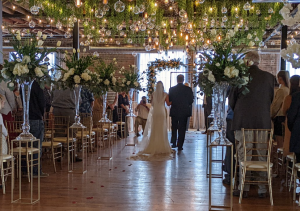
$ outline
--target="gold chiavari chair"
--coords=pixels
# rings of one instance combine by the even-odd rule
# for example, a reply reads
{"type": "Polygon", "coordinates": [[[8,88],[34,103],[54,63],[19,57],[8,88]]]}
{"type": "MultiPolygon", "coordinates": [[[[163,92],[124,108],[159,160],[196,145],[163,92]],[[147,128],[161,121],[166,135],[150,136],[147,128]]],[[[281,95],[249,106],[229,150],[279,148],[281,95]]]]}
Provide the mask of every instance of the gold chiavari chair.
{"type": "Polygon", "coordinates": [[[55,131],[54,126],[54,119],[53,115],[49,114],[49,115],[45,116],[49,118],[44,118],[44,129],[45,127],[44,140],[42,146],[42,148],[47,150],[51,156],[52,161],[55,174],[56,172],[56,163],[55,163],[57,159],[60,159],[60,166],[62,171],[62,158],[63,150],[62,143],[60,142],[55,142],[54,139],[54,135],[55,131]]]}
{"type": "Polygon", "coordinates": [[[270,202],[273,206],[272,185],[272,171],[273,163],[271,163],[272,138],[273,134],[273,130],[263,129],[246,129],[242,128],[243,140],[243,152],[244,156],[243,160],[240,164],[241,168],[241,187],[240,194],[239,203],[241,203],[243,194],[244,186],[246,184],[251,184],[262,185],[264,184],[269,186],[270,202]],[[251,172],[267,172],[267,181],[259,180],[254,180],[258,178],[251,176],[249,177],[246,173],[250,171],[251,172]],[[266,161],[259,160],[261,161],[252,160],[250,159],[255,157],[262,158],[266,161]],[[253,141],[246,140],[246,136],[253,136],[253,141]],[[253,151],[257,151],[257,154],[253,154],[253,151]],[[252,152],[252,153],[247,154],[247,152],[252,152]]]}
{"type": "Polygon", "coordinates": [[[121,138],[124,138],[125,131],[126,127],[125,129],[126,123],[122,121],[123,117],[123,108],[118,108],[118,117],[119,121],[117,122],[116,122],[118,126],[118,130],[121,134],[121,138]]]}
{"type": "Polygon", "coordinates": [[[76,148],[76,138],[72,138],[77,136],[75,135],[77,134],[69,134],[71,133],[70,128],[70,117],[66,116],[54,116],[54,121],[53,126],[54,130],[53,137],[53,142],[59,142],[63,144],[63,147],[67,149],[68,157],[68,171],[72,171],[73,169],[73,160],[75,156],[76,148]]]}
{"type": "Polygon", "coordinates": [[[86,127],[84,130],[81,130],[77,132],[77,139],[80,140],[81,138],[82,137],[86,139],[87,139],[88,143],[89,151],[93,153],[94,152],[95,144],[95,139],[96,133],[93,129],[93,118],[91,114],[89,113],[81,113],[80,115],[81,119],[81,123],[86,127]],[[83,134],[80,133],[84,132],[83,133],[83,134]]]}
{"type": "MultiPolygon", "coordinates": [[[[3,193],[4,195],[6,192],[6,190],[5,183],[8,176],[11,175],[11,178],[13,184],[14,176],[14,159],[13,155],[11,155],[9,144],[8,145],[7,141],[3,135],[2,130],[2,125],[0,125],[0,166],[1,170],[0,173],[2,185],[3,193]],[[4,138],[6,140],[4,140],[7,144],[7,154],[3,154],[3,148],[2,143],[4,138]]],[[[14,189],[10,190],[13,191],[13,190],[14,189]]]]}
{"type": "MultiPolygon", "coordinates": [[[[23,142],[22,146],[16,146],[16,148],[14,150],[14,156],[16,157],[17,169],[20,164],[22,168],[22,163],[19,163],[19,155],[21,155],[21,160],[25,160],[26,164],[27,174],[28,180],[30,183],[30,168],[36,165],[38,165],[38,162],[34,163],[33,162],[33,166],[31,166],[31,162],[38,161],[39,158],[35,159],[33,159],[33,154],[38,154],[40,150],[41,149],[31,147],[28,142],[24,143],[23,142]]],[[[23,122],[21,121],[7,121],[6,123],[6,127],[8,131],[8,142],[11,143],[11,141],[17,137],[22,131],[22,126],[23,122]]],[[[17,177],[18,175],[18,170],[17,172],[17,177]]]]}
{"type": "Polygon", "coordinates": [[[97,126],[98,130],[97,131],[99,139],[101,142],[100,147],[98,151],[98,159],[103,160],[110,160],[112,157],[112,136],[113,138],[112,134],[111,136],[113,128],[112,123],[107,123],[99,122],[97,126]],[[107,142],[107,146],[106,144],[107,142]]]}

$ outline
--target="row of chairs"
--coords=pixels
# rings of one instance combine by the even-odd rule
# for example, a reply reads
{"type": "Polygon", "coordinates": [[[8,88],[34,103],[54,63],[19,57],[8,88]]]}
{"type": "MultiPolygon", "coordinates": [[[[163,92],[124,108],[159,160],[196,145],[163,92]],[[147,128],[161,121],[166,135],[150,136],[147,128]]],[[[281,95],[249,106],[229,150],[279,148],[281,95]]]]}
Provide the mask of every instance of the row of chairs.
{"type": "MultiPolygon", "coordinates": [[[[98,148],[100,150],[114,143],[118,138],[118,132],[122,138],[124,137],[125,127],[125,122],[120,121],[115,124],[111,123],[98,123],[103,114],[95,112],[93,115],[89,114],[80,114],[81,118],[81,123],[86,126],[86,128],[77,132],[71,129],[70,128],[70,121],[69,117],[61,116],[55,116],[50,113],[46,113],[44,119],[44,141],[42,145],[44,154],[52,160],[54,172],[56,172],[56,161],[60,158],[60,167],[62,170],[63,153],[66,151],[68,155],[68,171],[70,167],[70,159],[74,159],[75,152],[80,148],[87,147],[89,152],[94,153],[98,148]],[[87,146],[83,146],[86,142],[87,146]],[[97,126],[92,122],[97,123],[97,126]]],[[[13,180],[12,169],[14,165],[14,160],[16,160],[17,169],[19,164],[18,161],[18,154],[11,155],[11,150],[8,146],[8,155],[2,155],[2,150],[0,147],[0,159],[1,177],[3,189],[3,193],[5,194],[5,182],[8,176],[11,175],[13,180]]],[[[6,127],[9,133],[7,141],[9,147],[12,139],[14,139],[21,133],[22,123],[22,119],[16,117],[14,118],[20,121],[14,121],[6,122],[6,127]]],[[[29,183],[30,181],[30,164],[34,154],[38,153],[40,149],[33,148],[33,150],[28,146],[13,146],[19,148],[21,150],[22,160],[26,160],[27,175],[29,183]]],[[[122,120],[123,111],[120,108],[118,111],[119,119],[122,120]]],[[[112,120],[112,112],[108,110],[107,116],[112,120]]],[[[17,170],[17,177],[22,175],[19,175],[17,170]]]]}

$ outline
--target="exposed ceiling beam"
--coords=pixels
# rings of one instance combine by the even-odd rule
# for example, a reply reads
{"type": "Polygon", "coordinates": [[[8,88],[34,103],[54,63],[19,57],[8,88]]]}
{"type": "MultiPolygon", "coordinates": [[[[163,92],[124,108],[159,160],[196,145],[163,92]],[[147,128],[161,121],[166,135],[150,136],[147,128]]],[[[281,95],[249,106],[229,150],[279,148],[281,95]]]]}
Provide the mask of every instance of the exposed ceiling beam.
{"type": "MultiPolygon", "coordinates": [[[[16,12],[15,11],[11,9],[4,6],[2,7],[2,11],[11,15],[12,15],[16,12]]],[[[2,14],[2,18],[3,17],[7,14],[2,14]]]]}

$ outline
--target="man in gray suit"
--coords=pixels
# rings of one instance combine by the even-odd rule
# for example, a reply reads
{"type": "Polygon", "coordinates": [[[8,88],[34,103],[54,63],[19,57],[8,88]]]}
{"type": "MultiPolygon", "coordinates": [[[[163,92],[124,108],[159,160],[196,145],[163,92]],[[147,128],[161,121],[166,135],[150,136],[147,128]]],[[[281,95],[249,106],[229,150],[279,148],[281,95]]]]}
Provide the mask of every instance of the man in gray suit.
{"type": "MultiPolygon", "coordinates": [[[[260,59],[259,54],[255,51],[251,51],[246,54],[245,59],[246,65],[249,66],[249,72],[252,79],[248,85],[250,92],[245,95],[242,93],[243,89],[236,88],[231,90],[229,98],[230,105],[234,112],[234,115],[232,123],[232,128],[235,132],[235,138],[238,142],[237,147],[239,162],[243,161],[244,157],[243,144],[243,138],[241,128],[248,129],[271,129],[270,107],[274,96],[274,76],[267,72],[260,70],[258,67],[260,59]]],[[[266,148],[267,137],[259,136],[261,140],[255,140],[255,141],[260,143],[255,145],[258,148],[266,148]]],[[[258,194],[260,198],[266,197],[266,189],[265,185],[259,185],[258,194]]],[[[245,132],[246,141],[254,142],[254,134],[245,132]]],[[[259,161],[265,161],[267,157],[262,157],[267,151],[257,151],[259,161]]],[[[245,184],[244,188],[243,197],[247,197],[250,186],[245,184]]],[[[264,177],[267,175],[263,172],[259,173],[260,177],[264,177]]],[[[239,196],[240,191],[235,191],[233,195],[239,196]]],[[[240,185],[241,183],[241,168],[240,170],[240,185]]],[[[252,154],[251,150],[248,154],[252,154]]],[[[247,159],[251,159],[250,155],[247,159]]],[[[252,146],[247,145],[247,148],[252,146]]]]}

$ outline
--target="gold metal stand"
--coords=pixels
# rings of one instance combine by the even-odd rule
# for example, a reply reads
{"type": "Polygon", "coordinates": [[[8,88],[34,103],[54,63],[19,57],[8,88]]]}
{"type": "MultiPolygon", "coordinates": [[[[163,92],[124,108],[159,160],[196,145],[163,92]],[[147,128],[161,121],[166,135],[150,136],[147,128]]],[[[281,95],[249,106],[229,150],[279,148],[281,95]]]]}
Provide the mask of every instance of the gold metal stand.
{"type": "MultiPolygon", "coordinates": [[[[210,143],[209,148],[209,152],[210,150],[209,157],[209,210],[233,210],[233,145],[226,144],[212,145],[210,143]],[[211,198],[212,192],[212,190],[211,192],[212,186],[212,178],[220,178],[218,175],[213,175],[212,172],[212,163],[217,161],[212,160],[212,148],[215,147],[220,147],[218,146],[222,147],[222,153],[224,147],[231,147],[231,171],[230,182],[231,180],[230,187],[230,206],[224,206],[226,205],[220,206],[220,205],[218,206],[212,205],[212,201],[211,203],[212,197],[211,198]]],[[[222,180],[223,178],[223,177],[221,178],[222,180]]]]}
{"type": "Polygon", "coordinates": [[[112,137],[111,133],[113,129],[112,128],[112,123],[110,122],[99,122],[98,129],[98,133],[97,138],[101,140],[102,137],[103,149],[104,147],[104,141],[105,137],[104,130],[107,129],[107,135],[106,135],[108,142],[108,154],[107,156],[103,156],[102,154],[101,145],[100,147],[97,151],[97,160],[111,160],[112,158],[112,140],[111,136],[112,137]]]}
{"type": "MultiPolygon", "coordinates": [[[[212,141],[212,136],[214,133],[215,132],[219,130],[216,129],[208,128],[207,131],[206,141],[207,141],[206,145],[207,149],[207,157],[206,162],[207,160],[206,167],[206,173],[208,179],[209,176],[209,171],[208,173],[209,169],[209,146],[212,141]]],[[[223,160],[212,160],[215,162],[223,162],[223,160]]],[[[223,157],[223,147],[222,149],[222,159],[223,157]]],[[[223,173],[222,175],[220,174],[217,175],[221,176],[220,175],[223,177],[223,173]]]]}
{"type": "MultiPolygon", "coordinates": [[[[11,145],[12,155],[18,153],[18,167],[17,171],[19,172],[19,183],[18,198],[14,200],[14,193],[13,188],[14,190],[14,184],[15,180],[12,180],[12,182],[11,203],[29,204],[33,204],[37,203],[40,199],[40,139],[33,138],[31,139],[15,139],[11,141],[11,145]],[[21,160],[22,152],[26,154],[27,157],[28,153],[31,157],[31,162],[30,183],[30,189],[29,187],[30,194],[30,198],[22,198],[22,173],[21,168],[22,168],[21,164],[21,160]],[[33,165],[34,167],[33,160],[33,154],[35,148],[33,147],[33,143],[37,141],[38,143],[38,149],[39,149],[37,153],[39,158],[35,159],[39,162],[37,163],[38,167],[38,176],[37,181],[38,179],[37,190],[37,198],[34,199],[33,192],[33,182],[34,184],[33,175],[33,165]],[[14,144],[14,143],[18,143],[19,147],[15,148],[13,148],[14,144]],[[21,148],[22,143],[26,143],[26,147],[21,148]],[[29,142],[30,143],[30,147],[28,147],[29,142]],[[28,151],[32,152],[31,153],[30,155],[28,151]]],[[[13,166],[13,170],[12,174],[14,174],[14,168],[13,166]]]]}

